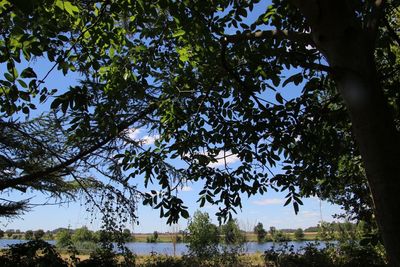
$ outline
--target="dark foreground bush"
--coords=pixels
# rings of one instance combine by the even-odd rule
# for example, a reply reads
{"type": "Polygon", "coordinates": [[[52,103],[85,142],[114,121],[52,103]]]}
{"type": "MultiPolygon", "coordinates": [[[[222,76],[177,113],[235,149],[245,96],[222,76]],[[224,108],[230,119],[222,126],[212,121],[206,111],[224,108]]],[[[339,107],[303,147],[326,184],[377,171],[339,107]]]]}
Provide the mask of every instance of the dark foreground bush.
{"type": "Polygon", "coordinates": [[[60,256],[53,246],[46,242],[42,240],[34,240],[26,243],[11,245],[9,249],[4,251],[4,252],[0,257],[0,266],[5,267],[13,267],[17,266],[22,267],[34,266],[41,267],[63,267],[68,265],[60,256]]]}
{"type": "MultiPolygon", "coordinates": [[[[190,255],[185,255],[181,257],[175,257],[157,254],[153,254],[138,265],[135,261],[135,256],[127,250],[122,254],[113,253],[112,248],[98,249],[91,253],[90,258],[86,260],[80,261],[73,254],[70,258],[75,260],[63,260],[53,246],[44,241],[36,240],[22,244],[12,245],[8,250],[4,250],[0,256],[0,267],[12,267],[16,266],[27,267],[64,267],[68,266],[85,267],[91,266],[96,267],[108,266],[113,267],[131,266],[152,267],[236,267],[259,266],[253,264],[248,257],[242,255],[237,251],[224,251],[209,258],[201,258],[190,255]]],[[[287,246],[269,250],[264,253],[264,266],[269,267],[379,267],[386,266],[385,257],[381,246],[374,246],[370,245],[362,246],[355,242],[348,242],[348,243],[337,245],[331,245],[321,249],[315,244],[310,244],[305,247],[299,252],[295,251],[293,247],[287,246]]]]}
{"type": "Polygon", "coordinates": [[[293,247],[285,246],[275,249],[273,248],[264,252],[264,256],[265,266],[270,267],[317,267],[321,266],[328,267],[382,267],[387,266],[385,256],[381,247],[372,245],[362,246],[355,242],[348,242],[337,245],[328,245],[324,248],[317,248],[317,244],[311,243],[297,252],[294,251],[293,247]]]}

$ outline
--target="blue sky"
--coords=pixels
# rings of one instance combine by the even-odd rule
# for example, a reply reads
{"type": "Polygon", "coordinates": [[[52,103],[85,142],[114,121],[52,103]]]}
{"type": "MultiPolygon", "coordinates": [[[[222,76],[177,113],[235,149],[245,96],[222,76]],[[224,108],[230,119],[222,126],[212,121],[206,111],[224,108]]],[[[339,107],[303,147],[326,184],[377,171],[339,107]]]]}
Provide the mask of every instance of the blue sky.
{"type": "MultiPolygon", "coordinates": [[[[272,226],[279,228],[304,228],[317,225],[320,220],[333,221],[332,215],[340,212],[340,207],[328,203],[315,198],[303,199],[304,205],[300,207],[299,215],[295,215],[292,205],[282,207],[285,201],[284,197],[287,193],[276,192],[272,189],[264,195],[257,195],[250,198],[243,196],[242,200],[243,208],[236,216],[242,229],[251,231],[256,223],[262,222],[265,228],[272,226]]],[[[85,225],[89,228],[95,230],[100,229],[100,221],[87,212],[84,197],[80,201],[63,205],[37,206],[26,214],[11,221],[0,219],[0,229],[18,229],[22,230],[37,229],[51,230],[60,227],[67,227],[76,228],[85,225]]],[[[136,232],[171,231],[172,227],[167,225],[165,219],[159,219],[159,210],[153,210],[149,207],[144,207],[139,204],[138,209],[139,225],[134,224],[126,227],[136,232]]],[[[49,88],[59,88],[61,92],[71,85],[76,84],[79,79],[77,74],[69,73],[66,77],[59,71],[53,71],[44,85],[49,88]]],[[[202,188],[202,183],[188,184],[178,193],[189,208],[190,216],[199,208],[197,203],[198,193],[202,188]]],[[[30,65],[38,72],[39,79],[53,66],[44,60],[39,59],[30,65]]],[[[131,134],[134,139],[145,139],[149,146],[157,136],[149,136],[145,130],[141,129],[131,134]]],[[[301,88],[294,88],[288,87],[281,90],[283,97],[290,98],[298,94],[301,88]]],[[[259,14],[265,10],[265,3],[263,0],[262,5],[257,6],[246,21],[254,20],[259,14]]],[[[201,210],[209,213],[216,224],[217,220],[214,215],[218,210],[217,206],[206,205],[201,210]]],[[[32,203],[42,203],[46,201],[46,197],[36,192],[32,196],[32,203]]],[[[32,117],[47,109],[52,100],[51,99],[44,106],[32,114],[32,117]]],[[[187,226],[187,221],[183,219],[178,224],[178,230],[184,230],[187,226]]],[[[12,199],[27,198],[15,192],[8,196],[4,196],[12,199]]],[[[145,191],[150,189],[144,189],[140,179],[136,178],[139,188],[145,191]]],[[[236,162],[237,157],[228,158],[233,167],[236,162]]],[[[23,61],[21,68],[29,67],[23,61]]],[[[218,167],[218,162],[213,166],[218,167]]],[[[0,66],[1,70],[5,66],[0,66]]],[[[295,70],[291,70],[288,75],[295,70]]],[[[228,28],[227,32],[231,32],[228,28]]]]}

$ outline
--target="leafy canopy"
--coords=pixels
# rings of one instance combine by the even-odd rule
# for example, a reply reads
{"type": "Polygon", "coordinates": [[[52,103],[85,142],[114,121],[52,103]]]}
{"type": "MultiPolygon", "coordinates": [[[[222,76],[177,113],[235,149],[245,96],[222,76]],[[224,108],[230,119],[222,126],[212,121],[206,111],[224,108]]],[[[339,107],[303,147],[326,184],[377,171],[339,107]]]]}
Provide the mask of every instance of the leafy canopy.
{"type": "MultiPolygon", "coordinates": [[[[121,205],[130,207],[124,212],[133,213],[138,196],[147,204],[160,210],[160,215],[173,224],[181,216],[188,219],[187,208],[175,192],[184,184],[202,180],[204,185],[199,197],[200,206],[210,203],[221,206],[217,215],[228,218],[241,204],[241,198],[274,190],[286,191],[286,205],[291,204],[297,214],[302,196],[317,195],[343,205],[349,211],[361,216],[371,216],[369,191],[344,104],[338,96],[321,52],[316,49],[307,33],[309,29],[299,11],[287,1],[237,1],[229,0],[175,1],[169,0],[147,1],[89,1],[35,0],[27,4],[20,1],[2,1],[0,5],[1,18],[0,61],[6,71],[0,81],[0,122],[19,126],[16,119],[24,120],[38,106],[49,107],[55,117],[52,122],[62,121],[62,132],[56,134],[63,149],[57,151],[62,157],[49,156],[49,166],[40,166],[26,174],[16,165],[13,152],[2,150],[2,158],[11,159],[11,166],[3,163],[0,190],[14,190],[20,187],[34,187],[43,180],[55,182],[70,178],[84,188],[106,188],[104,204],[96,206],[103,212],[121,205]],[[45,83],[57,69],[66,75],[75,72],[83,78],[78,85],[69,87],[47,88],[45,83]],[[92,168],[112,182],[108,187],[96,178],[86,187],[87,175],[77,175],[67,168],[79,163],[81,174],[92,168]],[[154,145],[146,147],[140,140],[129,137],[129,132],[141,128],[158,137],[154,145]],[[38,78],[38,71],[31,63],[38,59],[48,61],[52,66],[44,76],[38,78]],[[135,189],[136,180],[143,181],[145,186],[157,184],[151,193],[140,193],[135,189]],[[238,157],[237,165],[228,165],[230,157],[238,157]],[[174,159],[185,163],[179,168],[173,166],[174,159]],[[294,86],[299,86],[303,89],[293,94],[294,86]],[[216,162],[223,162],[222,167],[212,167],[216,162]],[[52,176],[62,172],[61,180],[52,176]]],[[[384,16],[389,24],[378,31],[376,52],[379,68],[387,95],[398,119],[398,62],[395,52],[398,47],[389,29],[397,22],[391,18],[396,7],[396,2],[388,1],[384,16]]],[[[353,8],[362,23],[367,20],[370,8],[370,1],[357,1],[353,8]]],[[[54,148],[43,147],[44,153],[50,153],[54,148]]],[[[34,132],[25,130],[25,134],[33,136],[34,132]]],[[[98,200],[88,197],[93,204],[98,200]]],[[[39,143],[48,143],[44,138],[39,143]]]]}

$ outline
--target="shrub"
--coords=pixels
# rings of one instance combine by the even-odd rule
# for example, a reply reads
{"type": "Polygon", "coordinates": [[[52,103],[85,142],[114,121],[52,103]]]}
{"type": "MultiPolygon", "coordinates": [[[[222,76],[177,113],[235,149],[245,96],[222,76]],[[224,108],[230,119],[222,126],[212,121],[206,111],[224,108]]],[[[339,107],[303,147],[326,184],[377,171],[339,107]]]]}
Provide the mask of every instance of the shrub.
{"type": "Polygon", "coordinates": [[[208,213],[203,213],[199,211],[196,211],[191,222],[188,227],[189,233],[189,244],[188,242],[189,253],[194,256],[201,258],[210,258],[218,254],[219,233],[217,226],[211,223],[208,213]]]}
{"type": "Polygon", "coordinates": [[[11,245],[9,249],[4,252],[0,257],[1,266],[8,267],[20,266],[21,267],[36,266],[40,266],[59,267],[68,266],[67,264],[60,256],[53,246],[42,240],[34,240],[21,244],[11,245]]]}

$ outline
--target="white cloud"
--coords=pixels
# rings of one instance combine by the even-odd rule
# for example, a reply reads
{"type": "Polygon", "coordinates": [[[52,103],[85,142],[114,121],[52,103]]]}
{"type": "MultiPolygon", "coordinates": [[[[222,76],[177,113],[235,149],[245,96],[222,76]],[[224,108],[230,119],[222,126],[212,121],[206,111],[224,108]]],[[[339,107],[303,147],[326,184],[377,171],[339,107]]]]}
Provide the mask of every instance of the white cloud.
{"type": "Polygon", "coordinates": [[[239,158],[235,155],[230,152],[225,152],[225,156],[224,158],[224,153],[222,150],[217,156],[216,158],[218,158],[217,162],[213,162],[207,165],[210,167],[218,167],[225,166],[226,163],[228,165],[239,161],[239,158]]]}
{"type": "Polygon", "coordinates": [[[161,137],[158,135],[146,135],[142,136],[143,134],[143,129],[133,128],[129,128],[131,129],[127,129],[124,133],[126,137],[133,141],[140,142],[141,145],[150,145],[154,144],[155,141],[161,137]]]}
{"type": "Polygon", "coordinates": [[[274,205],[283,204],[285,200],[284,199],[274,198],[270,199],[266,198],[267,199],[257,200],[252,202],[253,204],[263,206],[270,205],[274,205]]]}
{"type": "Polygon", "coordinates": [[[158,135],[151,136],[147,135],[141,138],[142,144],[146,145],[150,145],[154,144],[155,141],[161,137],[158,135]]]}
{"type": "Polygon", "coordinates": [[[316,218],[320,216],[320,214],[319,213],[314,211],[310,211],[304,210],[305,211],[300,211],[299,214],[301,217],[308,218],[316,218]]]}
{"type": "Polygon", "coordinates": [[[183,186],[180,190],[180,191],[185,192],[189,192],[193,190],[192,187],[188,186],[183,186]]]}
{"type": "Polygon", "coordinates": [[[134,128],[130,128],[125,131],[126,136],[130,139],[133,140],[134,140],[138,139],[140,134],[141,134],[142,130],[140,129],[134,128]]]}

